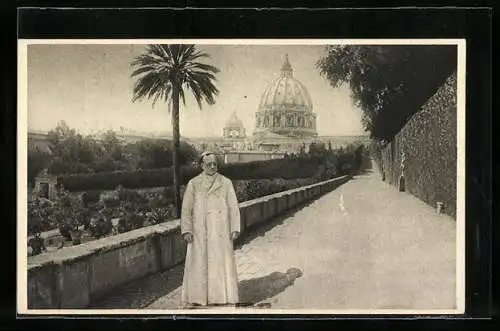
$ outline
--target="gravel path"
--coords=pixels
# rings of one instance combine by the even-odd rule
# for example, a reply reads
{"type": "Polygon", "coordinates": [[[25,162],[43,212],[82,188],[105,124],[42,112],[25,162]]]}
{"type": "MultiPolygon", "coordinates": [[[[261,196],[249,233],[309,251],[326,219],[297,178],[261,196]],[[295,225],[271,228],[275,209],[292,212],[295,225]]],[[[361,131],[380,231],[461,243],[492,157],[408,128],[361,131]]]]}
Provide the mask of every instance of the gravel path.
{"type": "MultiPolygon", "coordinates": [[[[368,172],[353,179],[335,190],[325,195],[266,229],[259,229],[258,233],[236,250],[242,300],[251,303],[264,303],[267,307],[283,309],[371,309],[391,308],[400,309],[454,309],[456,300],[456,264],[455,221],[446,215],[437,215],[434,209],[407,193],[398,192],[395,188],[381,181],[376,172],[368,172]],[[293,281],[286,273],[291,267],[301,271],[302,275],[293,281]]],[[[131,284],[95,307],[122,308],[175,309],[179,306],[182,265],[172,271],[161,273],[131,284]]]]}

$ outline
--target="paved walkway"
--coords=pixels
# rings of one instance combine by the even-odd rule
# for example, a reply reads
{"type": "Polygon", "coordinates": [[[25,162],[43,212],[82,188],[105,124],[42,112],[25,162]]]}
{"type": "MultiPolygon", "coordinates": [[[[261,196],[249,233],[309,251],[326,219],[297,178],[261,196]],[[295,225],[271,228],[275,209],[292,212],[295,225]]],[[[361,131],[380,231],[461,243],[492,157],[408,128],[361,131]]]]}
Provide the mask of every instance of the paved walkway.
{"type": "MultiPolygon", "coordinates": [[[[455,282],[456,264],[455,221],[448,216],[436,214],[434,209],[407,193],[400,193],[393,187],[381,181],[377,173],[369,172],[364,175],[356,176],[352,180],[308,205],[256,234],[236,250],[241,292],[249,301],[264,303],[269,307],[283,309],[379,309],[383,308],[404,309],[453,309],[455,304],[455,282]],[[290,268],[300,269],[302,276],[286,284],[286,271],[290,268]]],[[[172,271],[156,275],[129,286],[96,307],[126,308],[173,309],[179,306],[182,265],[172,271]]]]}

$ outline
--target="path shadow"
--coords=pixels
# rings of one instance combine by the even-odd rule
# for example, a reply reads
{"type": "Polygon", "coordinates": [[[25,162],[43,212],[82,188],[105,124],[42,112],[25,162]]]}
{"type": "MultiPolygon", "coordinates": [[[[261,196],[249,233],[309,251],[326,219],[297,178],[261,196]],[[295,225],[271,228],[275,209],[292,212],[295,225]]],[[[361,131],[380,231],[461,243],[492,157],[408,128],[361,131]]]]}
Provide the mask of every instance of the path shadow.
{"type": "Polygon", "coordinates": [[[237,249],[249,243],[256,238],[264,236],[266,233],[276,226],[284,223],[285,220],[295,215],[299,211],[310,205],[322,196],[304,202],[292,208],[285,211],[271,220],[266,222],[253,225],[245,229],[245,231],[234,243],[234,248],[237,249]]]}
{"type": "Polygon", "coordinates": [[[253,306],[251,307],[270,308],[272,303],[262,301],[271,298],[284,291],[288,287],[294,284],[296,279],[302,276],[302,270],[295,268],[290,268],[285,273],[281,272],[274,272],[266,276],[245,280],[239,282],[239,290],[240,302],[237,306],[242,307],[246,307],[253,306]]]}
{"type": "MultiPolygon", "coordinates": [[[[183,270],[183,265],[180,265],[161,273],[153,275],[131,283],[117,289],[110,294],[103,300],[94,303],[87,307],[91,309],[142,309],[147,307],[157,300],[177,289],[182,285],[183,270]]],[[[303,273],[299,268],[291,268],[284,272],[274,272],[262,277],[239,281],[239,289],[240,303],[236,306],[241,307],[271,308],[271,303],[264,301],[277,295],[293,284],[297,278],[301,277],[303,273]]]]}
{"type": "Polygon", "coordinates": [[[139,309],[147,307],[155,301],[177,289],[182,284],[184,268],[184,263],[159,273],[148,276],[120,287],[114,290],[103,299],[91,304],[88,308],[101,309],[139,309]]]}

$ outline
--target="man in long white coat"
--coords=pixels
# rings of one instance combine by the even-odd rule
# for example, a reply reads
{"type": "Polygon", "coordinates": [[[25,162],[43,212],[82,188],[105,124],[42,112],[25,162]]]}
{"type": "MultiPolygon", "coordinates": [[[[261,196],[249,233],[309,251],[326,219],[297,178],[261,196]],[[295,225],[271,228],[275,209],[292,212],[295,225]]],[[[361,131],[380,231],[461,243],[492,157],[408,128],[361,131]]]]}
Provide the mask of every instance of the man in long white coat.
{"type": "Polygon", "coordinates": [[[240,214],[236,195],[231,180],[218,173],[217,157],[211,153],[203,153],[200,162],[203,170],[201,174],[190,180],[186,187],[182,204],[181,219],[181,234],[188,244],[185,262],[181,301],[181,305],[188,308],[195,306],[218,305],[234,305],[238,303],[238,280],[233,245],[233,241],[240,235],[240,214]]]}

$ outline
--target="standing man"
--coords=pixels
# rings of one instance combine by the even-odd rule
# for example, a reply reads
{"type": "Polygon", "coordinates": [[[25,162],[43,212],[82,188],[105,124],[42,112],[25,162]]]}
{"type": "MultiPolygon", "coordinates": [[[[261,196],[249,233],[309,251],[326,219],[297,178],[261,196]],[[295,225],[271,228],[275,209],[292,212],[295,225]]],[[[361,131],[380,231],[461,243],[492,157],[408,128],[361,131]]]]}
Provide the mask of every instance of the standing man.
{"type": "Polygon", "coordinates": [[[181,233],[184,239],[188,244],[185,265],[181,299],[181,304],[187,307],[213,305],[235,305],[238,301],[238,279],[233,247],[233,242],[240,234],[240,214],[236,195],[231,180],[218,173],[218,167],[216,155],[212,153],[206,152],[201,155],[200,162],[203,170],[201,174],[190,180],[186,187],[182,204],[181,221],[181,233]]]}

